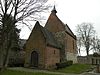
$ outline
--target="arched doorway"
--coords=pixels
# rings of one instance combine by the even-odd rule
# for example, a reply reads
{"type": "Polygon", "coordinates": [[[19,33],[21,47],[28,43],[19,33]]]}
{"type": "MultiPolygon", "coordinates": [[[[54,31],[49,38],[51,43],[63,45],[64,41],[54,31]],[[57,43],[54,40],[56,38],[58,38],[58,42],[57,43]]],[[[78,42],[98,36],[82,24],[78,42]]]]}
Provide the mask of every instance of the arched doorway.
{"type": "Polygon", "coordinates": [[[38,67],[38,53],[35,51],[34,50],[31,54],[31,66],[34,67],[38,67]]]}

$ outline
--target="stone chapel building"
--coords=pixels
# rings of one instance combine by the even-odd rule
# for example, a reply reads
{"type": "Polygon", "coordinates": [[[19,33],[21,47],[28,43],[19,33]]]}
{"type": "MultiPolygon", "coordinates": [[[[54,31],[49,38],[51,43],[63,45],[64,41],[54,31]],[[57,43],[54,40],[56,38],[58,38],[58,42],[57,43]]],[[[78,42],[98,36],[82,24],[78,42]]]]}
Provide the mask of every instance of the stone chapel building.
{"type": "Polygon", "coordinates": [[[55,6],[53,10],[52,10],[50,15],[44,27],[41,26],[38,21],[36,23],[27,41],[26,42],[25,47],[24,49],[26,53],[25,56],[25,62],[24,66],[27,67],[35,67],[45,69],[55,68],[56,67],[56,63],[64,62],[66,60],[71,60],[75,63],[77,63],[77,54],[76,47],[77,49],[76,42],[76,37],[68,26],[68,25],[63,23],[57,16],[56,14],[57,12],[55,8],[55,6]]]}

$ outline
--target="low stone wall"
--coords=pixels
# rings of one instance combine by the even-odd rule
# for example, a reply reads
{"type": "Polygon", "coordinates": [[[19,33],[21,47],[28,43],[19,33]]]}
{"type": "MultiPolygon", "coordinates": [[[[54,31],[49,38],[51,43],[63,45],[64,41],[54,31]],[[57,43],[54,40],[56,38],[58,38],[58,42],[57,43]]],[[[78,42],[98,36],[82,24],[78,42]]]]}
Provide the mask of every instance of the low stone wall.
{"type": "Polygon", "coordinates": [[[79,56],[77,57],[78,63],[83,64],[91,64],[96,65],[100,65],[100,57],[98,57],[88,56],[88,59],[87,56],[79,56]]]}
{"type": "Polygon", "coordinates": [[[83,64],[87,64],[87,57],[85,56],[77,56],[77,59],[78,63],[83,64]]]}

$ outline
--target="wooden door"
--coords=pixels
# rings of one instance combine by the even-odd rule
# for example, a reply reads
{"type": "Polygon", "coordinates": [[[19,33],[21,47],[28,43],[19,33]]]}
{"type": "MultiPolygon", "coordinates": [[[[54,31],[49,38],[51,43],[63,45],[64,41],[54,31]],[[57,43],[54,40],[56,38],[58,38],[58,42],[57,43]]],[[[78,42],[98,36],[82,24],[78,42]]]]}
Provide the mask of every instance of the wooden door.
{"type": "Polygon", "coordinates": [[[34,50],[31,54],[31,63],[32,67],[38,67],[38,53],[35,51],[34,50]]]}

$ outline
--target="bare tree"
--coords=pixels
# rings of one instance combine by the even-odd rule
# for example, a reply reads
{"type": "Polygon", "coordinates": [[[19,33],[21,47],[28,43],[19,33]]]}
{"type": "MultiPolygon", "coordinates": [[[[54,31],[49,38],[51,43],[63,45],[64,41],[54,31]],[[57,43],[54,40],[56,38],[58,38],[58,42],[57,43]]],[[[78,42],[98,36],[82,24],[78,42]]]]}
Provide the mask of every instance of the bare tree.
{"type": "Polygon", "coordinates": [[[92,48],[90,48],[94,50],[92,51],[97,53],[100,52],[100,39],[98,37],[94,37],[92,41],[92,48]]]}
{"type": "Polygon", "coordinates": [[[81,45],[83,49],[84,46],[86,53],[88,57],[91,46],[92,40],[95,35],[95,31],[93,25],[90,23],[83,23],[79,25],[77,25],[77,35],[78,39],[77,40],[79,41],[79,45],[77,46],[80,46],[81,45]]]}
{"type": "Polygon", "coordinates": [[[26,25],[27,25],[26,22],[27,21],[32,21],[38,19],[35,17],[40,16],[37,12],[41,12],[49,8],[47,7],[49,6],[45,6],[45,3],[48,1],[46,0],[0,0],[0,18],[1,20],[3,15],[5,18],[5,14],[8,14],[12,16],[13,18],[14,16],[14,21],[15,19],[14,24],[17,23],[21,23],[22,25],[22,23],[26,25]]]}
{"type": "MultiPolygon", "coordinates": [[[[23,25],[22,24],[29,26],[27,27],[31,27],[25,22],[29,21],[33,21],[37,19],[36,17],[40,15],[38,13],[43,11],[49,8],[47,7],[49,6],[45,6],[45,2],[46,4],[47,0],[0,0],[0,27],[2,31],[1,32],[1,40],[3,41],[0,41],[1,45],[0,46],[1,53],[0,55],[2,56],[2,54],[7,54],[7,55],[4,56],[6,56],[5,59],[1,59],[3,60],[0,59],[0,62],[1,61],[5,60],[4,61],[3,66],[4,68],[7,64],[8,56],[9,54],[6,53],[9,53],[9,51],[11,44],[11,38],[8,37],[11,37],[11,34],[13,30],[13,26],[15,26],[15,27],[19,25],[23,25]],[[12,21],[10,20],[9,22],[10,16],[14,19],[12,21]],[[10,40],[9,42],[7,41],[10,40]],[[8,14],[8,18],[7,16],[8,14]]],[[[1,56],[0,58],[3,58],[1,56]]]]}
{"type": "Polygon", "coordinates": [[[82,45],[81,42],[81,38],[77,37],[78,41],[77,39],[77,44],[78,48],[77,51],[79,56],[81,56],[81,49],[82,45]]]}

